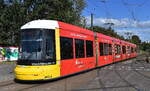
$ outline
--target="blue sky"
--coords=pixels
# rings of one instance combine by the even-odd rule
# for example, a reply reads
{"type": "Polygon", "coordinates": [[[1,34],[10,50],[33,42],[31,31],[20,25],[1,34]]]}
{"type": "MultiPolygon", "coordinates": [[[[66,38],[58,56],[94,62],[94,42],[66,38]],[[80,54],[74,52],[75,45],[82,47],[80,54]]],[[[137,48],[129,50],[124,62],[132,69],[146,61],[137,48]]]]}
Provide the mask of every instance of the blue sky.
{"type": "Polygon", "coordinates": [[[103,27],[107,27],[107,26],[103,24],[108,23],[114,23],[114,27],[113,25],[114,30],[118,33],[122,35],[125,35],[125,32],[130,32],[139,36],[142,41],[149,41],[150,39],[150,0],[85,0],[87,4],[87,5],[82,14],[82,15],[86,17],[87,21],[87,24],[90,25],[90,14],[93,13],[94,15],[94,25],[103,26],[103,27]]]}

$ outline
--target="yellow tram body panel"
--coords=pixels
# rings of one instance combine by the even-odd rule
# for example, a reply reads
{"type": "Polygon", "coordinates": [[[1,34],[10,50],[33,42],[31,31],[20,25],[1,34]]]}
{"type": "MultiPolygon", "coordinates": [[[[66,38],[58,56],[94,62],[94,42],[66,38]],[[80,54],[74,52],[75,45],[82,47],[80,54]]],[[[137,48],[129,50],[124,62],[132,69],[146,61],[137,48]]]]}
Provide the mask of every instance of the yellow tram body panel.
{"type": "Polygon", "coordinates": [[[17,67],[16,65],[15,71],[16,75],[15,73],[16,79],[23,80],[35,80],[50,79],[55,78],[60,76],[60,69],[59,65],[52,65],[38,66],[24,66],[18,65],[17,67]]]}
{"type": "Polygon", "coordinates": [[[17,65],[14,71],[15,71],[15,78],[19,80],[42,80],[51,79],[55,78],[60,77],[60,40],[59,29],[55,29],[55,35],[56,51],[56,64],[54,65],[45,65],[33,66],[17,65]]]}

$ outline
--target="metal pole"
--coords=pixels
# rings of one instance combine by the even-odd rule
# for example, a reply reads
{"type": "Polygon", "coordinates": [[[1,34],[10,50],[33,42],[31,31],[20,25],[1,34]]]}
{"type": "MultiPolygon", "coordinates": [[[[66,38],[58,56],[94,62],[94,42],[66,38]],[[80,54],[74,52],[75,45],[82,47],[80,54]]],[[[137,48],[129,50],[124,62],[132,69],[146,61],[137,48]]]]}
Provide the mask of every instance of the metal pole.
{"type": "Polygon", "coordinates": [[[93,13],[91,13],[91,28],[93,31],[93,13]]]}

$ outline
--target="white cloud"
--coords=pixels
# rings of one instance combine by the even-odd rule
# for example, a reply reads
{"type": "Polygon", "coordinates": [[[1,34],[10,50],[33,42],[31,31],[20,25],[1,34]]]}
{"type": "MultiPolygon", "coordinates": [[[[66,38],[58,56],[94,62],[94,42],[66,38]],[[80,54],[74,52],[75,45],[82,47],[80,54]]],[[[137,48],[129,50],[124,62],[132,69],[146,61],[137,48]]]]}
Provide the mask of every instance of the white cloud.
{"type": "Polygon", "coordinates": [[[126,38],[127,37],[125,33],[130,32],[132,36],[133,35],[138,35],[142,41],[146,41],[150,39],[150,35],[149,37],[150,33],[150,28],[146,29],[134,28],[128,28],[130,29],[126,28],[121,28],[123,29],[115,29],[116,32],[120,35],[122,35],[126,38]]]}
{"type": "MultiPolygon", "coordinates": [[[[94,25],[100,26],[104,26],[105,28],[107,22],[108,23],[112,23],[115,25],[112,27],[117,28],[150,28],[150,20],[146,21],[137,21],[127,18],[120,19],[116,19],[110,18],[112,19],[102,18],[94,18],[94,25]]],[[[90,25],[91,20],[89,16],[85,18],[87,19],[87,24],[90,25]]]]}
{"type": "MultiPolygon", "coordinates": [[[[132,33],[134,36],[134,34],[139,36],[140,37],[142,41],[146,41],[150,39],[150,20],[144,21],[137,21],[127,18],[120,19],[116,19],[110,18],[112,19],[102,18],[94,18],[94,25],[99,26],[106,27],[106,25],[104,24],[109,23],[113,23],[114,25],[113,27],[114,29],[117,33],[126,37],[125,33],[128,32],[132,33]]],[[[90,21],[91,21],[90,17],[86,17],[87,21],[87,24],[90,25],[90,21]]]]}

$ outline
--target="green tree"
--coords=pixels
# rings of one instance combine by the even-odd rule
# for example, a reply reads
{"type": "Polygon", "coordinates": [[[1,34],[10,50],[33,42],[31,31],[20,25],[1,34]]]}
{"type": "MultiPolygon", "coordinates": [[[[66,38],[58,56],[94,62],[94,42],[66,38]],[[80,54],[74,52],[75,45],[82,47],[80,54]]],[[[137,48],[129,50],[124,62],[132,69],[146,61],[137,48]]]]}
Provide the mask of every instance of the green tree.
{"type": "Polygon", "coordinates": [[[6,45],[17,45],[19,30],[20,26],[23,24],[22,21],[21,5],[20,4],[17,0],[15,0],[10,3],[12,4],[5,4],[6,6],[4,9],[2,15],[1,13],[1,18],[0,20],[2,24],[2,28],[1,26],[2,30],[1,28],[2,32],[0,36],[1,38],[1,39],[0,43],[6,45]]]}
{"type": "Polygon", "coordinates": [[[28,21],[38,19],[50,19],[57,20],[65,22],[72,24],[75,24],[80,23],[81,13],[83,9],[85,6],[84,0],[25,0],[24,4],[25,10],[26,8],[26,13],[28,17],[28,21]]]}
{"type": "Polygon", "coordinates": [[[113,37],[124,40],[124,37],[119,35],[112,29],[111,28],[107,29],[106,29],[102,27],[97,26],[93,26],[93,29],[93,31],[91,27],[90,29],[89,27],[90,31],[91,29],[92,31],[100,33],[113,37]]]}
{"type": "Polygon", "coordinates": [[[0,0],[0,32],[1,30],[0,37],[0,45],[4,44],[5,45],[18,45],[19,37],[19,31],[21,26],[26,23],[33,20],[40,19],[57,20],[65,22],[72,24],[79,25],[83,25],[80,23],[81,17],[82,19],[81,13],[85,6],[85,4],[84,0],[7,0],[7,3],[6,0],[0,0]]]}
{"type": "Polygon", "coordinates": [[[145,51],[150,50],[150,43],[144,42],[142,42],[140,48],[140,49],[145,51]]]}
{"type": "Polygon", "coordinates": [[[140,36],[134,35],[133,34],[131,41],[133,43],[139,45],[141,42],[140,38],[138,37],[140,36]]]}

